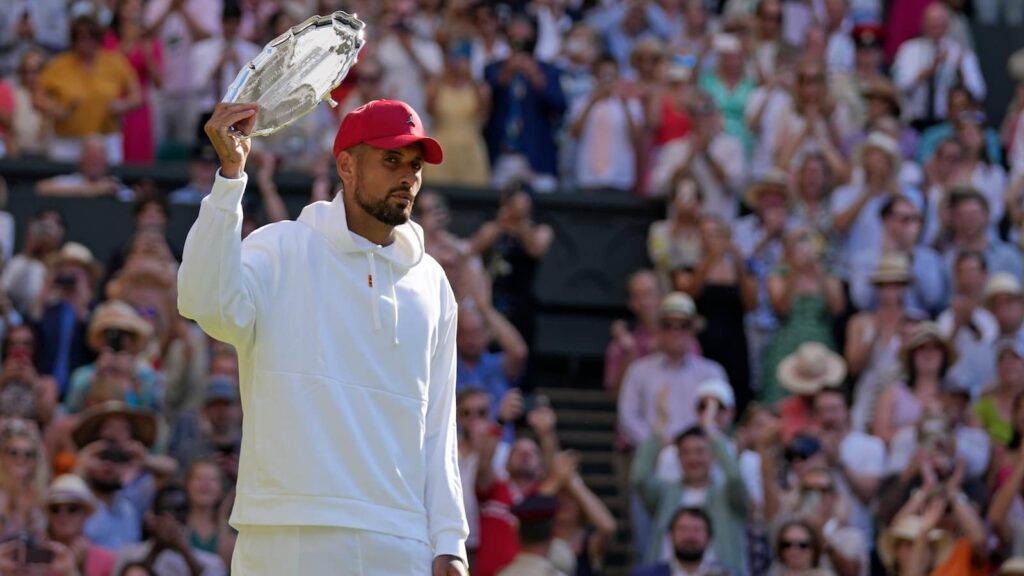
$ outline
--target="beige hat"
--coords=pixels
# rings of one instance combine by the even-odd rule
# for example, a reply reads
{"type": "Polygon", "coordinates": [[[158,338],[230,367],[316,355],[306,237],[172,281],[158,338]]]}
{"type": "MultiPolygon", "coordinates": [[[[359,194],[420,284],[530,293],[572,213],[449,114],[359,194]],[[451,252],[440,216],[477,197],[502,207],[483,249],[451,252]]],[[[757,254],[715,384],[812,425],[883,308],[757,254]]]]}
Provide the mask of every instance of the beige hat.
{"type": "Polygon", "coordinates": [[[739,37],[730,33],[720,33],[715,35],[712,41],[712,50],[719,54],[728,53],[739,53],[743,50],[742,43],[739,37]]]}
{"type": "Polygon", "coordinates": [[[824,388],[837,387],[841,385],[846,376],[847,371],[845,362],[842,357],[819,342],[805,342],[793,353],[783,359],[778,366],[776,376],[783,388],[797,395],[811,395],[815,394],[824,388]]]}
{"type": "Polygon", "coordinates": [[[861,165],[863,154],[867,149],[872,148],[882,151],[889,157],[892,164],[894,173],[898,173],[902,159],[902,155],[900,151],[899,144],[896,140],[887,134],[878,131],[874,131],[868,135],[867,139],[863,143],[858,149],[856,153],[856,164],[861,165]]]}
{"type": "Polygon", "coordinates": [[[743,196],[743,200],[746,205],[753,209],[759,205],[760,199],[763,194],[769,192],[774,192],[781,193],[786,200],[789,201],[789,178],[786,173],[778,169],[773,168],[749,185],[746,189],[743,196]]]}
{"type": "Polygon", "coordinates": [[[882,255],[874,271],[871,276],[871,282],[875,284],[883,284],[898,283],[905,284],[909,283],[911,279],[909,258],[905,253],[897,252],[890,252],[882,255]]]}
{"type": "Polygon", "coordinates": [[[82,478],[73,474],[63,474],[54,479],[47,490],[45,501],[46,505],[73,503],[83,505],[87,510],[87,516],[92,514],[96,507],[96,499],[82,478]]]}
{"type": "Polygon", "coordinates": [[[990,304],[990,299],[998,295],[1022,296],[1022,289],[1020,283],[1013,274],[1005,272],[995,272],[990,277],[984,289],[983,296],[986,305],[990,304]]]}
{"type": "Polygon", "coordinates": [[[1018,556],[1016,557],[1012,557],[1006,560],[1001,566],[997,574],[1001,576],[1024,576],[1024,557],[1018,556]]]}
{"type": "MultiPolygon", "coordinates": [[[[917,515],[908,515],[900,518],[894,525],[887,529],[879,536],[878,551],[880,558],[886,567],[892,568],[894,560],[896,543],[900,540],[916,540],[924,529],[924,523],[922,517],[917,515]]],[[[946,558],[954,542],[945,531],[938,529],[932,529],[928,535],[929,542],[936,557],[946,558]]]]}
{"type": "Polygon", "coordinates": [[[958,356],[956,351],[940,331],[938,325],[930,321],[922,322],[915,326],[910,335],[908,340],[904,345],[900,352],[900,358],[905,370],[909,367],[909,362],[910,356],[916,349],[929,342],[938,342],[944,349],[947,361],[947,366],[951,366],[956,363],[958,356]]]}
{"type": "Polygon", "coordinates": [[[66,242],[59,251],[50,256],[47,263],[50,268],[55,268],[65,263],[71,263],[79,265],[86,269],[90,276],[93,282],[98,281],[102,274],[102,266],[97,262],[92,253],[86,246],[76,242],[66,242]]]}
{"type": "Polygon", "coordinates": [[[81,448],[99,439],[100,428],[107,417],[122,416],[128,418],[132,431],[132,438],[150,448],[156,440],[157,428],[156,414],[149,410],[140,408],[133,408],[124,402],[115,400],[100,403],[85,410],[79,416],[79,420],[72,431],[72,438],[76,445],[81,448]]]}
{"type": "Polygon", "coordinates": [[[92,349],[99,351],[104,347],[103,332],[109,329],[119,329],[137,336],[128,351],[137,354],[144,349],[152,332],[152,326],[138,314],[132,306],[120,300],[110,300],[98,306],[94,312],[87,332],[87,342],[92,349]]]}
{"type": "Polygon", "coordinates": [[[665,74],[665,78],[667,82],[688,82],[693,78],[693,73],[690,67],[679,64],[672,64],[667,70],[665,74]]]}
{"type": "Polygon", "coordinates": [[[670,292],[662,301],[659,307],[659,318],[674,317],[679,317],[692,320],[696,331],[704,330],[705,322],[704,318],[697,314],[696,307],[691,297],[683,292],[670,292]]]}

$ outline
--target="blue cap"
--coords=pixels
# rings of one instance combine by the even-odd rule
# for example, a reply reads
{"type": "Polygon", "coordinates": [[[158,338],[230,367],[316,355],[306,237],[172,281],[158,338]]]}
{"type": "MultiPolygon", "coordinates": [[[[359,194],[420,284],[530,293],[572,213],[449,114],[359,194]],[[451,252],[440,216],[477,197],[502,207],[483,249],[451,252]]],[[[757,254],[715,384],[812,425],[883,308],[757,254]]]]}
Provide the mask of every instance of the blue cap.
{"type": "Polygon", "coordinates": [[[204,404],[218,401],[237,402],[239,399],[238,387],[232,379],[224,376],[214,376],[209,379],[207,383],[204,404]]]}

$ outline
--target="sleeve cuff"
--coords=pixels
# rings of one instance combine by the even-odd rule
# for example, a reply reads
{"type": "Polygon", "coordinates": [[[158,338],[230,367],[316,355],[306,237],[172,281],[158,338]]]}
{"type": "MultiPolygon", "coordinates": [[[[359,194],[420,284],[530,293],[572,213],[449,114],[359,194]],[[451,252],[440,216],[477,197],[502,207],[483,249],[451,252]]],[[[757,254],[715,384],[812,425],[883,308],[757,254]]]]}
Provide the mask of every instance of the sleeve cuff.
{"type": "Polygon", "coordinates": [[[468,566],[468,559],[465,546],[465,537],[461,532],[455,531],[448,531],[437,534],[434,538],[434,556],[449,555],[458,557],[468,566]]]}
{"type": "Polygon", "coordinates": [[[212,190],[206,201],[218,208],[231,212],[237,211],[241,205],[241,200],[247,185],[247,174],[243,171],[241,175],[237,178],[229,178],[223,177],[218,169],[212,190]]]}

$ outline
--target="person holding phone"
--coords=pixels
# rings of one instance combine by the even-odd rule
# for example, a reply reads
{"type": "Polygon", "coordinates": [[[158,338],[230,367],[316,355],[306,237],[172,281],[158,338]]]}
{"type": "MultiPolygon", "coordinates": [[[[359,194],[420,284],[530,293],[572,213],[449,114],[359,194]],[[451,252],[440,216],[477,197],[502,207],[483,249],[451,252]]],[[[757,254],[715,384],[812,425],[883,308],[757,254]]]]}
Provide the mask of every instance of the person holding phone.
{"type": "Polygon", "coordinates": [[[374,100],[343,118],[333,149],[343,190],[332,200],[307,205],[297,220],[270,224],[241,240],[241,200],[247,180],[244,170],[252,143],[246,136],[255,126],[258,104],[219,103],[205,128],[222,163],[212,191],[203,201],[186,243],[178,280],[178,307],[183,316],[196,320],[209,335],[238,349],[244,417],[236,501],[229,521],[240,531],[230,570],[236,576],[291,574],[423,574],[429,565],[432,576],[465,576],[468,530],[459,475],[455,416],[456,300],[441,266],[424,251],[422,228],[409,220],[421,186],[423,165],[443,161],[441,146],[426,134],[417,111],[400,100],[374,100]]]}

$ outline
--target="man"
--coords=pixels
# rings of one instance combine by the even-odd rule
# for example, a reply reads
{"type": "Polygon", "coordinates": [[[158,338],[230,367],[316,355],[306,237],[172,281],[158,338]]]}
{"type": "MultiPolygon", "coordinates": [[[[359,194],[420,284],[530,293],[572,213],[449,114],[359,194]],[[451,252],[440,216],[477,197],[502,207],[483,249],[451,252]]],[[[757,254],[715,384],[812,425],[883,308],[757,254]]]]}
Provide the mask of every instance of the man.
{"type": "Polygon", "coordinates": [[[520,549],[514,561],[499,572],[497,576],[565,576],[553,564],[549,558],[554,520],[558,507],[557,499],[551,496],[535,495],[529,497],[513,508],[513,513],[519,521],[518,533],[520,549]]]}
{"type": "Polygon", "coordinates": [[[1022,324],[1024,324],[1024,293],[1018,280],[1010,274],[1003,272],[996,272],[990,276],[984,289],[983,298],[985,307],[991,312],[997,323],[999,331],[998,339],[1016,339],[1022,337],[1022,324]]]}
{"type": "Polygon", "coordinates": [[[983,255],[988,272],[1006,272],[1011,274],[1020,282],[1024,276],[1024,269],[1019,250],[1011,244],[1001,241],[990,233],[990,205],[985,196],[975,188],[968,186],[955,186],[949,193],[950,226],[953,234],[950,245],[945,252],[947,268],[950,272],[954,271],[954,263],[963,252],[975,252],[983,255]]]}
{"type": "Polygon", "coordinates": [[[171,192],[168,197],[171,204],[189,205],[196,206],[211,192],[215,179],[218,165],[216,152],[207,142],[196,142],[191,148],[188,170],[189,180],[186,185],[171,192]]]}
{"type": "Polygon", "coordinates": [[[514,388],[521,376],[528,356],[527,346],[514,326],[491,307],[465,306],[460,307],[457,324],[457,346],[458,360],[456,374],[456,386],[458,392],[476,388],[481,389],[490,394],[496,404],[496,415],[501,423],[509,424],[521,415],[522,403],[518,389],[514,388]],[[500,348],[500,352],[490,352],[488,348],[492,336],[500,348]]]}
{"type": "Polygon", "coordinates": [[[631,331],[625,320],[616,320],[611,327],[612,340],[606,347],[604,369],[604,384],[614,397],[618,397],[625,373],[634,360],[655,352],[658,326],[658,309],[661,299],[661,295],[657,275],[649,269],[642,269],[632,273],[627,281],[627,290],[628,296],[627,307],[634,317],[636,323],[631,331]]]}
{"type": "Polygon", "coordinates": [[[991,351],[999,332],[998,323],[989,311],[982,305],[983,291],[987,281],[988,271],[984,256],[980,252],[967,251],[957,254],[954,266],[954,291],[947,309],[938,316],[936,322],[942,334],[954,347],[959,355],[959,359],[948,374],[960,378],[971,384],[974,392],[978,392],[984,386],[990,383],[995,375],[991,351]]]}
{"type": "Polygon", "coordinates": [[[202,458],[215,458],[224,468],[226,477],[233,481],[237,475],[237,465],[238,451],[241,440],[241,412],[237,384],[231,378],[223,376],[211,376],[206,384],[205,396],[201,410],[184,411],[178,415],[169,444],[170,452],[183,468],[187,469],[192,461],[202,458]]]}
{"type": "Polygon", "coordinates": [[[974,52],[962,46],[949,36],[950,10],[945,3],[934,2],[925,9],[922,19],[922,35],[901,45],[896,55],[893,70],[895,83],[907,99],[910,119],[915,128],[921,131],[941,121],[946,115],[948,103],[946,97],[951,86],[962,81],[975,99],[979,101],[984,99],[986,88],[977,57],[974,52]]]}
{"type": "Polygon", "coordinates": [[[160,576],[220,576],[226,574],[224,563],[219,556],[195,548],[190,544],[188,531],[186,527],[189,512],[188,497],[183,486],[171,484],[163,487],[156,493],[152,510],[145,514],[144,524],[151,537],[143,542],[121,548],[113,574],[121,574],[121,567],[132,562],[143,562],[160,576]]]}
{"type": "Polygon", "coordinates": [[[236,77],[240,69],[245,66],[260,53],[262,48],[242,38],[239,31],[242,18],[242,10],[238,2],[229,1],[224,3],[220,26],[221,33],[200,41],[191,47],[190,56],[192,81],[198,110],[207,113],[223,96],[236,77]]]}
{"type": "Polygon", "coordinates": [[[54,209],[44,209],[33,214],[25,230],[25,236],[19,252],[6,262],[0,275],[0,287],[10,300],[16,310],[24,316],[28,314],[47,282],[47,262],[52,254],[58,251],[64,243],[66,228],[65,220],[62,214],[54,209]]]}
{"type": "Polygon", "coordinates": [[[83,139],[78,163],[80,169],[74,173],[55,176],[38,181],[35,187],[36,193],[41,196],[62,197],[113,197],[123,201],[134,200],[135,192],[126,186],[116,177],[111,175],[105,140],[99,136],[91,136],[83,139]]]}
{"type": "Polygon", "coordinates": [[[669,534],[674,554],[667,561],[638,567],[632,572],[632,576],[672,576],[676,575],[699,576],[727,576],[728,572],[711,561],[711,555],[707,554],[713,534],[711,519],[701,508],[682,507],[675,512],[670,523],[669,534]]]}
{"type": "Polygon", "coordinates": [[[465,575],[467,526],[460,487],[455,419],[456,301],[441,266],[424,252],[421,229],[408,219],[422,183],[422,164],[442,162],[441,146],[426,135],[418,114],[404,102],[378,99],[346,115],[335,139],[334,152],[343,190],[331,201],[307,205],[296,222],[282,221],[259,229],[241,243],[241,198],[247,179],[243,172],[252,141],[240,137],[254,128],[257,104],[218,104],[206,128],[221,161],[220,172],[188,237],[179,276],[179,309],[216,339],[235,345],[239,355],[242,403],[245,409],[237,498],[230,522],[240,531],[231,570],[232,574],[422,574],[431,563],[433,576],[465,575]]]}

